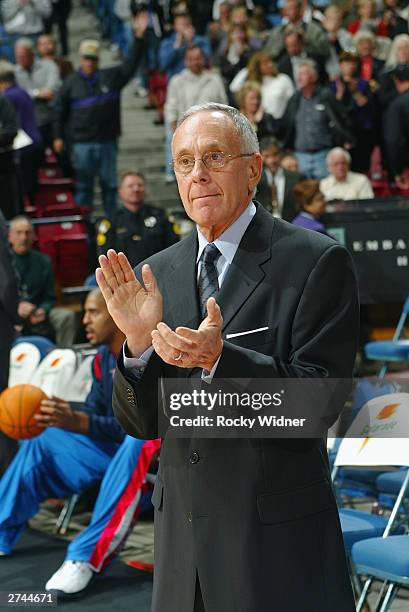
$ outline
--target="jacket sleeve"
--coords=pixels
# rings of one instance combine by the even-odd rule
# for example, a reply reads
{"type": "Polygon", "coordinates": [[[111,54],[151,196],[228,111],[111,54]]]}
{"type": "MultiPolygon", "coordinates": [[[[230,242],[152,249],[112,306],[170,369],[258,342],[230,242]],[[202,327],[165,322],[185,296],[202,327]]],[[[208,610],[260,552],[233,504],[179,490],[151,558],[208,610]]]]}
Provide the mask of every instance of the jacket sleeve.
{"type": "Polygon", "coordinates": [[[115,69],[115,88],[120,89],[124,87],[133,76],[140,61],[145,51],[145,38],[138,38],[134,36],[133,44],[127,57],[123,60],[122,64],[115,69]]]}
{"type": "Polygon", "coordinates": [[[50,0],[32,0],[33,5],[37,11],[39,15],[43,18],[48,18],[51,14],[52,10],[52,6],[50,0]]]}
{"type": "Polygon", "coordinates": [[[92,369],[93,379],[91,389],[86,399],[83,409],[89,416],[89,437],[96,440],[111,442],[121,442],[125,434],[123,430],[117,421],[114,416],[105,416],[109,412],[111,407],[106,404],[111,404],[112,399],[111,396],[107,397],[102,380],[102,375],[98,375],[96,365],[97,354],[94,360],[92,369]]]}
{"type": "Polygon", "coordinates": [[[12,144],[18,130],[18,122],[15,110],[13,106],[5,96],[1,95],[0,98],[0,147],[10,147],[12,144]]]}

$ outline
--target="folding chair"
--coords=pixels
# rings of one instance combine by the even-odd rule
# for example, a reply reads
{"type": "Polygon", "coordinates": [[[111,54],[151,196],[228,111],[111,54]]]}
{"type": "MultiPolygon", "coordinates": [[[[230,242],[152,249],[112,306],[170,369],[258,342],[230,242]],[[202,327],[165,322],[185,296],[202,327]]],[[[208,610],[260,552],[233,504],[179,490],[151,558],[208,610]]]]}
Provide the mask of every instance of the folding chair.
{"type": "MultiPolygon", "coordinates": [[[[404,466],[409,468],[409,446],[406,438],[381,437],[405,432],[405,423],[409,409],[409,393],[393,393],[374,398],[365,404],[352,424],[340,446],[335,462],[335,466],[332,479],[336,480],[336,473],[340,466],[379,467],[391,468],[404,466]]],[[[376,537],[386,538],[392,533],[403,533],[403,528],[398,519],[402,502],[409,485],[409,470],[407,469],[400,489],[390,515],[388,518],[350,509],[340,509],[341,526],[343,530],[344,539],[350,563],[352,562],[351,551],[356,542],[376,537]]],[[[373,579],[368,579],[363,587],[357,607],[357,612],[361,611],[373,579]]],[[[355,573],[351,564],[352,575],[354,579],[355,573]]]]}
{"type": "Polygon", "coordinates": [[[92,383],[92,364],[94,357],[93,355],[88,355],[82,362],[76,371],[73,377],[69,387],[67,390],[65,399],[70,402],[84,402],[90,390],[92,383]]]}
{"type": "Polygon", "coordinates": [[[354,545],[352,552],[352,556],[356,570],[360,574],[366,575],[374,579],[382,580],[384,584],[381,590],[375,609],[381,612],[387,612],[396,596],[398,591],[401,586],[409,587],[409,535],[403,535],[401,536],[392,536],[388,538],[375,538],[360,542],[354,545]]]}
{"type": "Polygon", "coordinates": [[[29,336],[20,336],[14,341],[13,346],[17,346],[17,345],[25,342],[32,344],[37,347],[40,352],[41,360],[52,350],[55,348],[55,344],[49,339],[42,336],[34,335],[29,336]]]}
{"type": "Polygon", "coordinates": [[[405,324],[409,311],[409,295],[405,300],[398,323],[391,341],[380,341],[367,343],[364,347],[365,354],[367,359],[383,361],[384,362],[379,372],[378,377],[379,381],[383,379],[388,369],[388,363],[392,362],[409,361],[409,339],[406,340],[402,338],[405,324]]]}
{"type": "Polygon", "coordinates": [[[37,367],[41,360],[41,353],[37,346],[28,342],[21,342],[12,348],[10,354],[10,368],[8,386],[11,387],[20,384],[25,384],[29,383],[37,367]]]}

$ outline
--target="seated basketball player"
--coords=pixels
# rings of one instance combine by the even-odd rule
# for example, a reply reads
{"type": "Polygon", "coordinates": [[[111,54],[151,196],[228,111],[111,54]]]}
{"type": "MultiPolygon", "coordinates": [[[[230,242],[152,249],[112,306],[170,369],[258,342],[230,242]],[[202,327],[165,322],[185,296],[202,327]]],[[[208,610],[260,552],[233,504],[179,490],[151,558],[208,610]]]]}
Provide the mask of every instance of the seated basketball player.
{"type": "Polygon", "coordinates": [[[47,584],[47,588],[56,591],[62,596],[80,592],[88,585],[95,572],[99,571],[111,558],[125,538],[145,499],[141,499],[145,474],[158,445],[155,441],[142,441],[126,436],[124,441],[123,431],[113,416],[111,403],[113,374],[117,355],[125,339],[110,317],[99,289],[95,289],[87,297],[83,321],[88,339],[93,345],[102,344],[93,362],[93,383],[82,411],[73,410],[69,403],[57,398],[43,401],[37,420],[46,430],[39,436],[22,442],[18,453],[0,481],[0,556],[10,555],[29,518],[38,512],[40,502],[49,498],[61,498],[83,491],[106,474],[95,508],[92,523],[68,548],[67,560],[47,584]]]}

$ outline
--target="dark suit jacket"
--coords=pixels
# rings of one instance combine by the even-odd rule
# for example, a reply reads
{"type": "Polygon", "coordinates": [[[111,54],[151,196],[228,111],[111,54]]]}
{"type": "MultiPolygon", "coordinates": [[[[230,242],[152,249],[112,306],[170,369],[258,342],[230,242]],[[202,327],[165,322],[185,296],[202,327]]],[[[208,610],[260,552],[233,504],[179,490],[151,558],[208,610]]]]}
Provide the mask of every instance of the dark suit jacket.
{"type": "MultiPolygon", "coordinates": [[[[287,221],[291,222],[297,213],[295,198],[293,191],[294,186],[300,181],[305,178],[302,174],[283,169],[285,181],[283,206],[282,211],[282,218],[287,221]]],[[[256,199],[261,202],[266,209],[271,213],[272,191],[268,181],[265,169],[263,169],[262,175],[259,183],[257,186],[256,199]]]]}
{"type": "MultiPolygon", "coordinates": [[[[157,612],[192,612],[196,578],[198,574],[206,611],[214,612],[353,612],[354,606],[345,560],[337,509],[332,489],[324,439],[174,439],[164,438],[153,500],[155,508],[155,575],[152,611],[157,612]]],[[[344,248],[327,237],[291,225],[270,215],[258,204],[257,212],[241,241],[218,297],[224,318],[223,335],[268,326],[268,330],[226,340],[215,377],[264,378],[316,376],[351,377],[356,347],[358,310],[356,282],[349,254],[344,248]]],[[[196,329],[200,321],[196,283],[197,236],[195,232],[184,240],[148,260],[158,281],[164,300],[164,320],[173,328],[182,324],[196,329]]],[[[168,366],[154,353],[139,383],[124,367],[120,357],[114,380],[113,408],[126,432],[141,438],[157,437],[157,382],[160,377],[188,377],[193,371],[168,366]]]]}

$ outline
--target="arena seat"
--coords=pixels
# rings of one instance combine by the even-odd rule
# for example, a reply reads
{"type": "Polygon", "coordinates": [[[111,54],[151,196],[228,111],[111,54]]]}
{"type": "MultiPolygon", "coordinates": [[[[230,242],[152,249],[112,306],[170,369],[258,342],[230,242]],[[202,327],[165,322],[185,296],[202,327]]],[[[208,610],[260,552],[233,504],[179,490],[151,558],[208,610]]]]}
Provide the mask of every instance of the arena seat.
{"type": "Polygon", "coordinates": [[[65,400],[69,384],[70,385],[76,369],[76,356],[74,351],[70,349],[60,349],[56,348],[47,355],[39,365],[30,382],[34,385],[39,387],[50,397],[54,395],[65,400]]]}
{"type": "Polygon", "coordinates": [[[39,180],[39,193],[46,192],[52,192],[73,191],[74,187],[74,183],[73,179],[65,177],[45,177],[39,180]]]}
{"type": "Polygon", "coordinates": [[[94,359],[94,355],[88,355],[82,362],[76,371],[71,381],[66,393],[66,400],[72,402],[84,402],[91,388],[92,382],[92,364],[94,359]]]}
{"type": "Polygon", "coordinates": [[[41,167],[38,171],[38,177],[39,181],[46,179],[53,178],[62,178],[64,177],[62,169],[58,166],[58,165],[54,164],[50,167],[41,167]]]}
{"type": "Polygon", "coordinates": [[[11,348],[10,357],[10,369],[8,382],[8,386],[11,387],[20,384],[25,384],[29,383],[33,375],[41,360],[41,354],[39,348],[32,343],[28,342],[21,342],[11,348]]]}
{"type": "Polygon", "coordinates": [[[55,348],[55,344],[49,339],[45,337],[36,335],[31,335],[29,336],[20,336],[14,341],[13,346],[17,346],[17,345],[25,342],[32,344],[36,346],[40,352],[41,360],[52,350],[55,348]]]}

